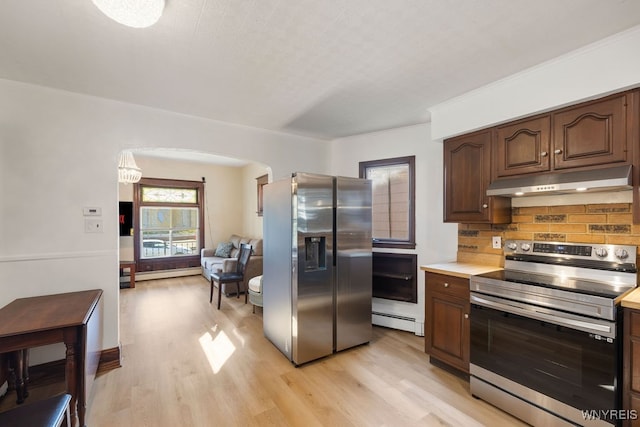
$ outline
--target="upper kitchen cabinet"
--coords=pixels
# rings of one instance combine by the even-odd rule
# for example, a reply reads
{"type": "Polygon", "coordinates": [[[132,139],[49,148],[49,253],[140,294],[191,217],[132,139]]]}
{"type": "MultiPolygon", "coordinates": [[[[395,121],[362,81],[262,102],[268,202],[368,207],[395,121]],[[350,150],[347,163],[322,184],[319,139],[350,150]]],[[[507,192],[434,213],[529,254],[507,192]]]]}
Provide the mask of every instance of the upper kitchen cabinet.
{"type": "Polygon", "coordinates": [[[495,175],[498,178],[530,173],[550,171],[550,167],[551,119],[549,115],[528,119],[497,127],[495,131],[493,151],[494,155],[495,175]]]}
{"type": "Polygon", "coordinates": [[[507,198],[486,196],[486,191],[491,179],[491,130],[482,131],[453,138],[444,141],[444,221],[462,223],[509,223],[511,219],[511,200],[507,198]]]}
{"type": "Polygon", "coordinates": [[[618,163],[631,162],[631,157],[628,148],[628,130],[633,118],[627,112],[631,113],[632,108],[627,108],[631,94],[625,93],[572,107],[553,114],[553,153],[554,169],[560,169],[618,163]]]}
{"type": "Polygon", "coordinates": [[[631,164],[631,123],[633,122],[632,93],[624,93],[558,110],[548,114],[505,124],[495,128],[493,144],[494,162],[494,178],[512,177],[518,175],[566,169],[616,164],[631,164]]]}

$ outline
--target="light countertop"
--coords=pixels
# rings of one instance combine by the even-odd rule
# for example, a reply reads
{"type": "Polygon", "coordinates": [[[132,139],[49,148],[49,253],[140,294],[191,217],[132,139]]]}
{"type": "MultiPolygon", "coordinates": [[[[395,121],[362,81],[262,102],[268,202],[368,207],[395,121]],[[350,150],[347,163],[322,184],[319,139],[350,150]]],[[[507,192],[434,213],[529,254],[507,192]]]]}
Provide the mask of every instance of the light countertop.
{"type": "MultiPolygon", "coordinates": [[[[480,274],[503,269],[499,267],[467,263],[449,262],[447,263],[440,263],[420,266],[420,269],[427,272],[450,275],[451,276],[459,277],[468,279],[472,275],[480,274]]],[[[640,294],[639,296],[639,308],[640,306],[640,294]]]]}
{"type": "MultiPolygon", "coordinates": [[[[481,274],[502,269],[501,267],[473,264],[467,263],[449,262],[447,263],[440,263],[420,266],[420,269],[424,271],[464,278],[469,278],[470,275],[481,274]]],[[[627,294],[621,301],[621,305],[626,308],[640,310],[640,287],[627,294]]]]}
{"type": "Polygon", "coordinates": [[[640,310],[640,288],[636,288],[636,289],[632,291],[624,297],[621,301],[621,305],[626,308],[628,308],[640,310]]]}

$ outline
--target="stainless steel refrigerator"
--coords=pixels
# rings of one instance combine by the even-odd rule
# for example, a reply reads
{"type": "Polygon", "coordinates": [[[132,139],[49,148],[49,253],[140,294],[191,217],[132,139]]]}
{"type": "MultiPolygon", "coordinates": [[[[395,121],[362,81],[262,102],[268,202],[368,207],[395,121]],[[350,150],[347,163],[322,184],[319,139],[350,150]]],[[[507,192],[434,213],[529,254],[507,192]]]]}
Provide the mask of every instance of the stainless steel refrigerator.
{"type": "Polygon", "coordinates": [[[265,336],[294,364],[299,365],[348,348],[370,342],[372,331],[371,184],[369,180],[304,173],[294,173],[290,179],[279,180],[265,186],[263,198],[264,257],[263,274],[263,324],[265,336]]]}

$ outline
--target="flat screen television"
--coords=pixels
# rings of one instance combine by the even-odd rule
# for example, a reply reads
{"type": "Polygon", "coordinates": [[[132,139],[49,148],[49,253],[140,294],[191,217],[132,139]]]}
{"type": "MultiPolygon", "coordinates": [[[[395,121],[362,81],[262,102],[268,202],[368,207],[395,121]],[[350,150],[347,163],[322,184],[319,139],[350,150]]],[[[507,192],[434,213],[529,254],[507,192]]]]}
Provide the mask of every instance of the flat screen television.
{"type": "Polygon", "coordinates": [[[133,225],[133,202],[119,202],[119,236],[130,236],[134,233],[132,231],[133,225]]]}

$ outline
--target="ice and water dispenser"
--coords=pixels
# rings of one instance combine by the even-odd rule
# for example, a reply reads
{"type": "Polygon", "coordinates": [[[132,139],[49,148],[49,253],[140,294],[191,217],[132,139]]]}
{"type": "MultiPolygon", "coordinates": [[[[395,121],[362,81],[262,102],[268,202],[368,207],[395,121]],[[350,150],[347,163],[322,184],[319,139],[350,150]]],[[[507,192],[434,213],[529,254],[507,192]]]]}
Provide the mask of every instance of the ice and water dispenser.
{"type": "Polygon", "coordinates": [[[326,270],[326,237],[322,236],[316,236],[314,237],[305,237],[305,271],[307,272],[321,270],[326,270]]]}

